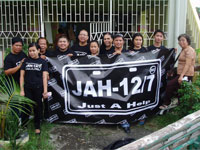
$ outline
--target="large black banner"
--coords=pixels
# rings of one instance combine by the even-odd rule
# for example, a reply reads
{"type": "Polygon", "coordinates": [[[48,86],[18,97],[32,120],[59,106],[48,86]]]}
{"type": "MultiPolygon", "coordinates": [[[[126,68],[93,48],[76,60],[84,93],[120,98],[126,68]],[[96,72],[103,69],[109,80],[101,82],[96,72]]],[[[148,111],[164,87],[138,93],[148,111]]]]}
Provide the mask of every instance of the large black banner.
{"type": "Polygon", "coordinates": [[[157,112],[160,101],[160,95],[164,92],[164,88],[166,84],[166,71],[169,70],[174,60],[174,50],[164,49],[166,50],[155,50],[143,53],[134,52],[130,53],[124,53],[120,55],[112,55],[94,56],[76,57],[60,56],[53,58],[48,58],[50,74],[50,79],[48,83],[49,89],[52,93],[52,96],[48,98],[49,108],[49,122],[78,123],[109,124],[113,123],[117,124],[144,119],[157,112]]]}

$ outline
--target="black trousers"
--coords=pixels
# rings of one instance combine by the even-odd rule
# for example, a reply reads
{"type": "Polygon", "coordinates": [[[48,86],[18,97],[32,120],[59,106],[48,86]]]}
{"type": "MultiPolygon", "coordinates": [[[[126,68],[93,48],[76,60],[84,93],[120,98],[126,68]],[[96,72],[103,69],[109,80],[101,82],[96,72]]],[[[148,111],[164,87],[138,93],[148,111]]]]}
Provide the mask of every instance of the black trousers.
{"type": "MultiPolygon", "coordinates": [[[[171,102],[171,98],[177,94],[174,93],[178,93],[177,92],[180,87],[180,84],[178,82],[179,76],[178,74],[175,78],[169,81],[166,88],[166,92],[164,102],[163,104],[165,105],[169,105],[171,102]]],[[[192,81],[192,76],[186,76],[188,77],[188,81],[192,81]]]]}
{"type": "MultiPolygon", "coordinates": [[[[34,108],[34,121],[35,129],[40,129],[40,121],[42,117],[42,112],[43,108],[42,99],[43,88],[42,86],[30,87],[25,86],[24,89],[25,93],[25,97],[26,97],[32,100],[36,103],[33,108],[34,108]]],[[[32,111],[30,107],[27,105],[25,105],[24,111],[27,113],[22,112],[22,125],[26,125],[27,122],[32,111]]]]}
{"type": "Polygon", "coordinates": [[[48,119],[49,118],[49,114],[48,103],[48,99],[44,99],[44,103],[43,101],[44,107],[44,114],[43,119],[48,119]]]}

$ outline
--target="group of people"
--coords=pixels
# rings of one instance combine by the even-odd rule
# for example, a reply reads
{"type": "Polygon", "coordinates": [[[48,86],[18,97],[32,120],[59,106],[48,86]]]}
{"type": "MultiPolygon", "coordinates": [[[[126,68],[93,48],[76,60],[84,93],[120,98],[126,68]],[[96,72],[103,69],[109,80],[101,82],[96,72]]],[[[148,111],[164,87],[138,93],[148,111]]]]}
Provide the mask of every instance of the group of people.
{"type": "MultiPolygon", "coordinates": [[[[91,41],[88,43],[89,36],[87,30],[81,30],[78,36],[79,41],[71,47],[69,47],[70,43],[70,39],[64,34],[59,36],[57,40],[57,45],[54,51],[48,51],[48,42],[46,38],[42,37],[39,38],[36,43],[30,43],[28,47],[28,57],[22,50],[23,42],[21,38],[15,36],[12,40],[12,50],[6,57],[4,61],[4,71],[7,76],[12,75],[15,80],[20,86],[21,91],[20,94],[29,98],[36,102],[36,104],[34,107],[34,115],[35,133],[40,135],[40,120],[42,119],[43,109],[42,98],[47,108],[47,102],[45,100],[48,96],[48,90],[47,86],[48,76],[48,67],[46,57],[57,57],[57,58],[65,56],[65,57],[80,56],[91,55],[96,56],[106,54],[115,54],[119,55],[125,52],[144,52],[153,50],[158,49],[166,49],[162,44],[165,37],[164,31],[160,30],[156,30],[154,33],[154,44],[146,48],[143,45],[144,40],[142,34],[138,33],[135,33],[132,38],[132,44],[130,49],[126,50],[124,47],[124,38],[122,34],[117,34],[113,35],[110,33],[105,33],[103,37],[103,41],[101,47],[97,41],[91,41]]],[[[178,37],[179,44],[182,49],[181,53],[178,59],[177,77],[170,81],[168,83],[166,90],[166,95],[162,106],[161,104],[160,109],[165,109],[170,103],[174,93],[180,86],[181,82],[186,78],[190,81],[194,75],[194,71],[195,59],[196,55],[194,49],[190,45],[191,41],[188,35],[183,34],[178,37]]],[[[30,108],[26,108],[30,112],[21,114],[22,124],[25,125],[28,120],[29,116],[31,112],[30,108]]],[[[123,124],[122,126],[126,132],[130,132],[130,124],[123,124]]],[[[48,117],[48,109],[46,109],[44,117],[48,117]]],[[[144,123],[144,121],[139,123],[144,123]]]]}

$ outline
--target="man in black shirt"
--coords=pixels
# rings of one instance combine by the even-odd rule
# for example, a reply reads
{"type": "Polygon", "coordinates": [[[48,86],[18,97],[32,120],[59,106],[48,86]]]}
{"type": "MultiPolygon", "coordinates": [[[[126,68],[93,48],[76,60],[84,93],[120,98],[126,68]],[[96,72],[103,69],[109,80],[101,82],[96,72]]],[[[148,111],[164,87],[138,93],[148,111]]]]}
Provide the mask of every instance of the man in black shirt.
{"type": "Polygon", "coordinates": [[[162,43],[165,37],[165,35],[163,31],[158,29],[158,30],[155,31],[153,35],[154,39],[154,41],[153,45],[152,45],[147,48],[149,51],[153,50],[157,50],[158,51],[162,49],[168,49],[166,47],[162,45],[162,43]]]}
{"type": "MultiPolygon", "coordinates": [[[[53,56],[53,52],[49,51],[48,48],[48,42],[46,38],[44,37],[40,37],[37,41],[37,42],[40,47],[40,58],[44,59],[45,61],[46,59],[46,57],[50,57],[53,56]]],[[[49,116],[48,101],[48,100],[43,98],[44,107],[42,111],[43,111],[42,120],[45,119],[43,120],[47,120],[47,119],[49,116]]]]}
{"type": "Polygon", "coordinates": [[[90,50],[89,45],[87,42],[89,38],[88,33],[86,30],[81,30],[78,36],[79,42],[79,43],[74,44],[71,49],[78,55],[76,56],[84,56],[88,54],[90,54],[90,50]]]}
{"type": "Polygon", "coordinates": [[[54,51],[52,55],[53,57],[57,57],[59,59],[57,60],[62,60],[69,56],[69,57],[76,56],[76,53],[69,48],[69,45],[70,43],[66,35],[63,35],[58,38],[57,46],[58,48],[54,51]]]}
{"type": "Polygon", "coordinates": [[[46,59],[46,57],[51,57],[52,55],[52,54],[48,49],[48,42],[46,38],[44,37],[40,37],[37,41],[37,42],[40,47],[40,57],[44,59],[46,59]]]}
{"type": "MultiPolygon", "coordinates": [[[[165,33],[161,30],[160,31],[159,29],[155,31],[153,35],[154,39],[154,41],[153,45],[149,46],[147,49],[152,52],[152,54],[158,53],[158,57],[156,58],[161,59],[162,63],[164,62],[162,60],[166,59],[162,57],[165,57],[165,53],[168,54],[169,50],[170,49],[167,49],[164,45],[163,47],[162,43],[165,37],[165,33]],[[164,51],[161,51],[162,50],[164,51]]],[[[167,83],[167,72],[170,68],[170,66],[169,66],[162,68],[161,84],[160,89],[160,101],[162,101],[165,95],[165,91],[167,83]]],[[[172,58],[168,61],[174,62],[175,58],[175,54],[176,56],[175,52],[172,58]]],[[[176,52],[176,49],[175,50],[176,52]]]]}
{"type": "Polygon", "coordinates": [[[20,69],[23,62],[25,58],[27,58],[26,54],[22,51],[23,42],[21,38],[19,37],[14,37],[12,40],[12,48],[11,52],[7,55],[4,61],[4,71],[7,76],[13,76],[14,80],[19,84],[20,73],[20,69]]]}
{"type": "Polygon", "coordinates": [[[120,54],[124,52],[127,52],[127,50],[123,48],[124,44],[124,38],[122,34],[117,34],[115,35],[114,36],[114,41],[113,39],[114,49],[114,53],[112,54],[120,54]]]}

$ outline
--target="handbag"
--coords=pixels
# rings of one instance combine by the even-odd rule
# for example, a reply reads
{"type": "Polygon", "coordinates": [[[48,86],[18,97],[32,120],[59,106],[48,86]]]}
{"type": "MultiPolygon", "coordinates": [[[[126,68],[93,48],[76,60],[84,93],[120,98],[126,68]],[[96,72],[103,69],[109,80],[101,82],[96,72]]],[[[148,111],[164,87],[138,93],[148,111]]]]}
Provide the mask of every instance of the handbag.
{"type": "Polygon", "coordinates": [[[177,67],[174,66],[178,59],[182,51],[181,51],[178,56],[174,62],[173,67],[168,71],[167,72],[167,79],[170,80],[174,79],[177,75],[177,67]]]}

